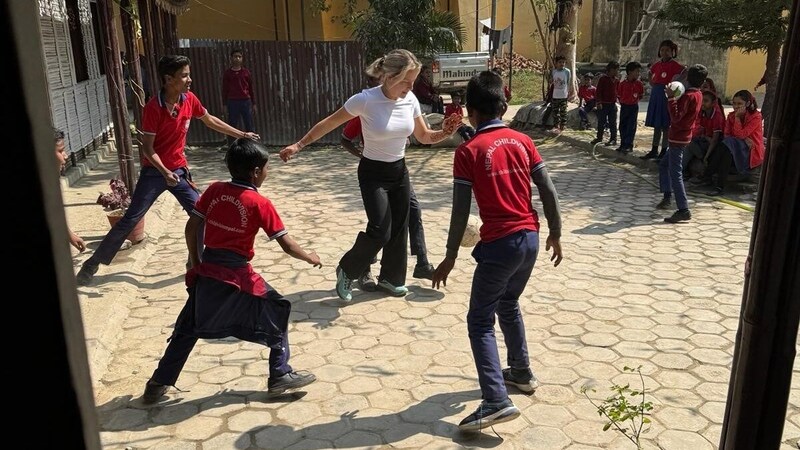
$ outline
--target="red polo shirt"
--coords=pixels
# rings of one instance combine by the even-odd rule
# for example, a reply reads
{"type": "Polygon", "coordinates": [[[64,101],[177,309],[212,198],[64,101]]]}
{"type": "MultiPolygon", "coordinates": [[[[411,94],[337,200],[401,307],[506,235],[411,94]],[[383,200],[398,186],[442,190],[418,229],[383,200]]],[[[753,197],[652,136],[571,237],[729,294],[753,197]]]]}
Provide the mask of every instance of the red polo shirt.
{"type": "Polygon", "coordinates": [[[254,255],[254,241],[259,229],[263,229],[271,241],[287,233],[279,215],[270,201],[258,193],[255,187],[249,184],[232,181],[230,182],[215,182],[203,192],[195,205],[193,213],[205,219],[205,232],[204,245],[210,248],[230,250],[244,256],[250,261],[254,255]]]}
{"type": "Polygon", "coordinates": [[[642,82],[638,80],[629,81],[627,78],[619,83],[618,92],[620,104],[627,105],[635,105],[640,101],[644,94],[644,86],[642,82]]]}
{"type": "Polygon", "coordinates": [[[650,80],[651,84],[665,85],[671,82],[675,76],[679,75],[684,70],[684,66],[673,59],[665,62],[660,60],[651,66],[650,70],[651,74],[650,80]]]}
{"type": "Polygon", "coordinates": [[[668,110],[671,121],[668,133],[668,137],[669,143],[683,146],[691,142],[693,130],[702,106],[702,93],[696,88],[689,88],[679,99],[671,98],[668,101],[668,110]]]}
{"type": "MultiPolygon", "coordinates": [[[[155,136],[153,145],[155,153],[159,156],[167,169],[172,170],[188,166],[184,150],[186,143],[186,139],[191,119],[204,117],[208,113],[197,97],[191,91],[181,95],[173,113],[169,111],[163,97],[163,93],[153,97],[144,107],[142,121],[142,133],[155,136]]],[[[153,166],[147,158],[143,157],[141,162],[143,166],[153,166]]]]}
{"type": "Polygon", "coordinates": [[[707,112],[701,109],[696,122],[692,135],[693,138],[704,136],[708,138],[712,138],[715,132],[723,133],[725,126],[725,118],[723,113],[716,104],[715,104],[711,111],[707,112]]]}
{"type": "Polygon", "coordinates": [[[578,94],[579,98],[586,102],[591,101],[595,99],[596,91],[596,87],[592,85],[585,86],[581,85],[579,88],[578,94]]]}
{"type": "Polygon", "coordinates": [[[464,143],[456,150],[454,158],[454,182],[472,187],[483,224],[480,231],[481,242],[490,242],[522,230],[539,231],[538,216],[531,203],[531,174],[545,166],[531,138],[508,128],[502,123],[493,122],[479,130],[471,140],[464,143]]]}

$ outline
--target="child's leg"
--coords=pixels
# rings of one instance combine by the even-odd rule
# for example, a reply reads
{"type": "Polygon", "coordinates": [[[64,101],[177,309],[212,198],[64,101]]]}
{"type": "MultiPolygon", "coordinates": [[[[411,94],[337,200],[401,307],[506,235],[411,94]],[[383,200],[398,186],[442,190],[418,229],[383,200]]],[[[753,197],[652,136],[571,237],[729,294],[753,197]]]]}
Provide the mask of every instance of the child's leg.
{"type": "Polygon", "coordinates": [[[165,352],[151,378],[151,381],[164,386],[174,386],[180,373],[192,350],[198,338],[175,332],[172,337],[165,352]]]}
{"type": "Polygon", "coordinates": [[[670,198],[672,193],[672,188],[669,170],[669,162],[667,158],[663,158],[658,161],[659,173],[659,182],[660,192],[664,193],[664,198],[670,198]]]}
{"type": "Polygon", "coordinates": [[[242,101],[243,105],[241,113],[243,121],[244,130],[247,131],[252,132],[255,130],[254,126],[253,115],[253,111],[252,109],[253,105],[251,100],[242,101]]]}
{"type": "Polygon", "coordinates": [[[410,206],[408,218],[409,222],[408,228],[410,241],[411,254],[417,257],[417,265],[425,265],[429,264],[427,257],[427,250],[426,245],[420,205],[418,201],[412,185],[410,185],[410,206]]]}
{"type": "Polygon", "coordinates": [[[629,138],[628,149],[633,149],[634,145],[634,142],[637,130],[638,122],[639,107],[638,103],[632,106],[630,128],[630,134],[629,138]]]}
{"type": "MultiPolygon", "coordinates": [[[[241,109],[240,104],[242,103],[238,100],[227,100],[228,119],[227,123],[233,127],[238,128],[239,124],[242,119],[241,109]]],[[[227,136],[226,139],[229,145],[233,143],[234,139],[233,137],[227,136]]]]}
{"type": "Polygon", "coordinates": [[[669,127],[666,127],[661,130],[662,131],[661,146],[661,152],[662,154],[668,150],[669,146],[668,135],[669,127]]]}
{"type": "Polygon", "coordinates": [[[558,122],[557,127],[563,130],[566,124],[567,118],[567,99],[560,99],[558,105],[558,122]]]}
{"type": "Polygon", "coordinates": [[[672,191],[675,197],[677,208],[680,210],[688,210],[689,206],[683,179],[682,159],[684,147],[674,146],[670,146],[668,153],[668,158],[661,158],[664,159],[668,159],[669,175],[672,191]]]}
{"type": "Polygon", "coordinates": [[[578,110],[582,125],[588,123],[588,114],[585,109],[585,106],[581,106],[578,110]]]}
{"type": "Polygon", "coordinates": [[[653,133],[652,146],[653,150],[658,151],[659,145],[661,145],[662,139],[662,135],[663,129],[661,128],[656,127],[653,129],[653,133]]]}
{"type": "Polygon", "coordinates": [[[523,253],[518,249],[521,233],[515,234],[490,243],[479,243],[473,252],[478,264],[474,273],[469,310],[467,316],[468,333],[478,374],[482,397],[485,401],[493,403],[505,401],[508,397],[502,372],[494,329],[495,317],[501,297],[506,292],[509,280],[518,271],[523,259],[523,253]]]}
{"type": "Polygon", "coordinates": [[[602,108],[597,110],[597,120],[598,118],[597,125],[597,140],[600,141],[603,139],[605,129],[607,124],[608,116],[608,105],[602,105],[602,108]]]}
{"type": "Polygon", "coordinates": [[[509,280],[505,293],[501,296],[497,309],[498,322],[503,334],[507,350],[508,365],[515,369],[526,369],[530,366],[523,319],[519,307],[519,298],[530,278],[537,257],[539,246],[539,234],[535,232],[528,232],[523,243],[522,248],[524,255],[522,263],[515,274],[509,280]]]}
{"type": "Polygon", "coordinates": [[[611,137],[610,135],[610,141],[615,142],[617,141],[617,108],[616,104],[607,105],[609,108],[609,112],[608,110],[609,117],[608,119],[611,137]]]}
{"type": "Polygon", "coordinates": [[[280,377],[288,373],[292,372],[292,368],[288,363],[290,356],[290,348],[288,338],[288,330],[283,335],[281,346],[281,348],[271,348],[269,358],[269,378],[275,378],[280,377]]]}
{"type": "Polygon", "coordinates": [[[716,175],[717,173],[716,187],[720,189],[724,189],[727,178],[733,165],[733,159],[732,154],[728,147],[723,143],[719,144],[713,153],[718,154],[716,164],[716,175]]]}

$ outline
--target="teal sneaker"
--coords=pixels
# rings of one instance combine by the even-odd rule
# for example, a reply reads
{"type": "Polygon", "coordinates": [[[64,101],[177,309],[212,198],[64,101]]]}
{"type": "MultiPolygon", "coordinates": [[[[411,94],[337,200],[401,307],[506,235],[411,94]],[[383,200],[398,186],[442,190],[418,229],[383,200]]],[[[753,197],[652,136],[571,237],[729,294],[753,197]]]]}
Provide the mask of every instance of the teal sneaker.
{"type": "Polygon", "coordinates": [[[352,280],[347,277],[347,276],[341,267],[337,267],[336,272],[337,275],[336,292],[339,298],[347,302],[352,301],[352,280]]]}
{"type": "Polygon", "coordinates": [[[377,288],[393,296],[398,297],[405,297],[408,293],[408,289],[404,286],[394,286],[386,280],[382,280],[377,284],[377,288]]]}

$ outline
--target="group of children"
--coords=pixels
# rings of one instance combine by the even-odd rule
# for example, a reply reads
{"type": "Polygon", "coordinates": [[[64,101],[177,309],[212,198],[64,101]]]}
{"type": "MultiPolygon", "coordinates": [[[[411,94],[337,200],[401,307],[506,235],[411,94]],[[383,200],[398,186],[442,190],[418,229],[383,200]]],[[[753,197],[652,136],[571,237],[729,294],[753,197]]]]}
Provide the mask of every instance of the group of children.
{"type": "MultiPolygon", "coordinates": [[[[721,195],[733,166],[738,174],[747,174],[762,163],[764,150],[762,118],[753,95],[745,90],[737,92],[732,99],[734,111],[725,118],[721,101],[706,68],[700,64],[687,68],[675,60],[678,52],[677,45],[669,39],[659,45],[659,60],[649,67],[650,94],[645,125],[654,129],[651,149],[642,159],[657,159],[659,163],[660,187],[663,197],[657,208],[669,209],[675,196],[677,211],[664,221],[672,223],[687,221],[691,219],[684,182],[684,175],[695,174],[694,182],[711,187],[710,195],[721,195]],[[685,94],[672,90],[669,85],[673,80],[685,84],[685,94]],[[698,171],[692,163],[697,159],[703,163],[698,171]]],[[[619,63],[610,62],[594,87],[592,74],[585,74],[578,91],[579,111],[583,128],[589,128],[588,113],[594,110],[597,116],[597,134],[591,145],[602,143],[606,128],[610,130],[610,138],[604,145],[611,146],[617,145],[617,129],[622,139],[616,151],[627,155],[633,151],[640,102],[645,92],[645,85],[640,81],[642,66],[639,62],[630,62],[625,67],[626,74],[623,80],[619,80],[619,63]],[[620,105],[619,122],[617,126],[617,101],[620,105]]],[[[563,76],[563,59],[557,58],[552,77],[552,86],[558,86],[563,76]]],[[[557,114],[557,131],[563,130],[564,120],[557,114]]],[[[553,103],[562,93],[553,88],[553,103]]]]}

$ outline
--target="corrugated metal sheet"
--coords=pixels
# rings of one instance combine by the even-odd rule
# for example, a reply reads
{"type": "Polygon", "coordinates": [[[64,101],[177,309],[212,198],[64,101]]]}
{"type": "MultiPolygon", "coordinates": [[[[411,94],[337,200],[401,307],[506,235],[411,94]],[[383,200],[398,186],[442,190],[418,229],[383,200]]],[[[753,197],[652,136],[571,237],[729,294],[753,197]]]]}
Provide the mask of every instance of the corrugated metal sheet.
{"type": "MultiPolygon", "coordinates": [[[[265,144],[280,146],[294,143],[317,122],[342,106],[346,99],[364,87],[364,55],[361,46],[354,42],[295,42],[191,40],[188,48],[175,49],[175,53],[187,55],[192,61],[192,89],[211,113],[219,117],[224,117],[224,107],[221,96],[222,76],[229,63],[229,56],[232,49],[241,48],[245,54],[245,66],[251,71],[258,109],[254,119],[256,129],[265,144]]],[[[201,125],[193,125],[189,130],[188,143],[193,145],[222,143],[223,136],[201,125]]],[[[318,142],[327,144],[338,143],[341,133],[337,129],[318,142]]]]}

